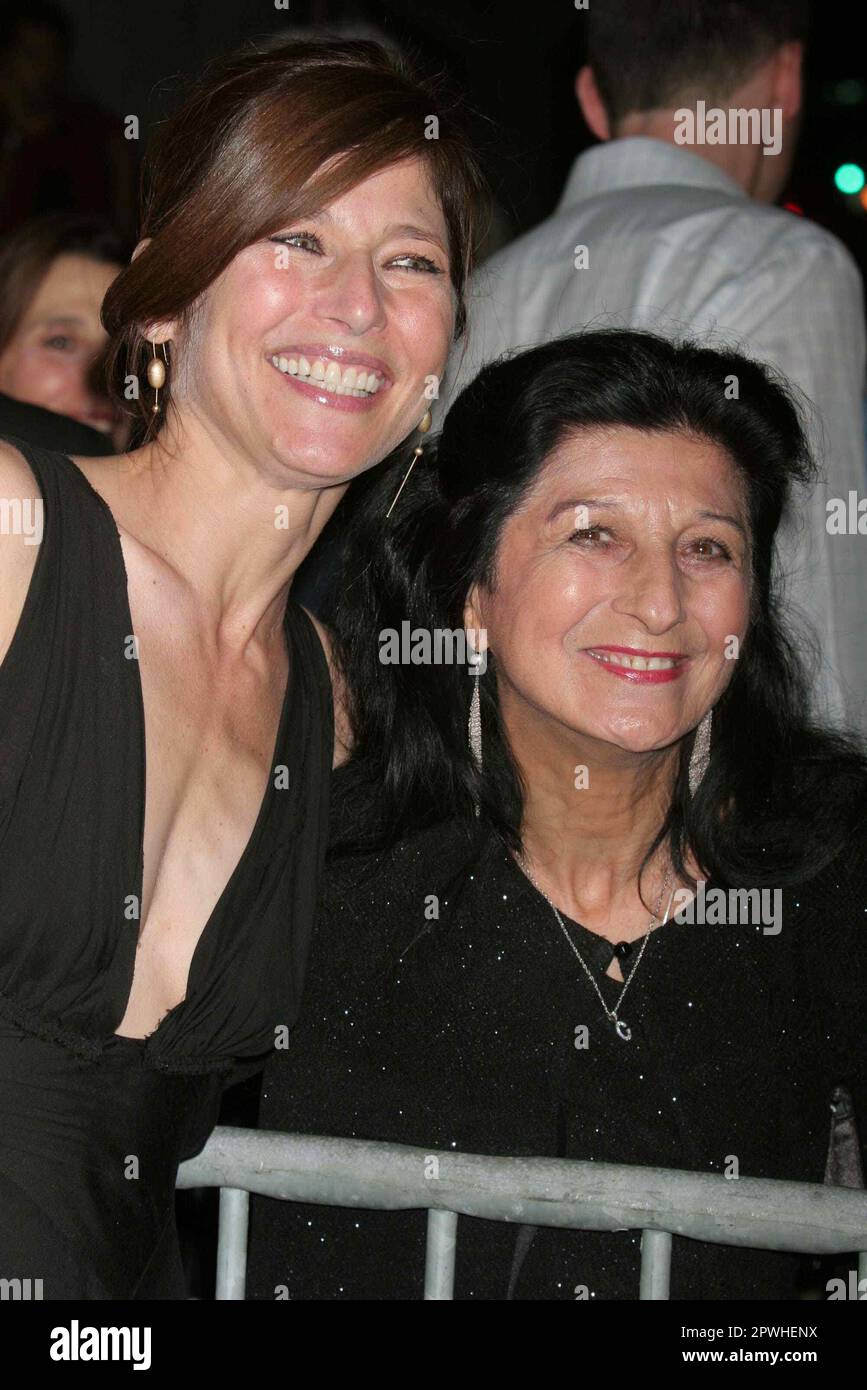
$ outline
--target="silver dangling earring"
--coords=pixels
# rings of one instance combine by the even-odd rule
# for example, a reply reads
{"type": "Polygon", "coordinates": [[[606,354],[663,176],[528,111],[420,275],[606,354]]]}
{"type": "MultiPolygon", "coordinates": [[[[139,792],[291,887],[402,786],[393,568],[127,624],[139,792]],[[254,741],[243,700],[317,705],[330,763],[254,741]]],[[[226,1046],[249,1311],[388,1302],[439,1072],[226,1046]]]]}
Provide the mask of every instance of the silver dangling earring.
{"type": "Polygon", "coordinates": [[[690,793],[693,797],[706,772],[709,763],[712,719],[712,709],[709,709],[702,718],[697,727],[689,764],[688,775],[690,793]]]}
{"type": "Polygon", "coordinates": [[[468,736],[470,749],[478,770],[482,771],[481,717],[480,710],[480,673],[476,671],[474,677],[474,685],[470,708],[468,723],[468,736]]]}
{"type": "MultiPolygon", "coordinates": [[[[468,744],[477,769],[481,774],[482,768],[482,738],[480,696],[480,677],[481,655],[472,648],[470,659],[471,667],[474,667],[474,683],[468,719],[468,744]]],[[[480,807],[477,800],[475,806],[475,815],[480,816],[480,807]]]]}
{"type": "MultiPolygon", "coordinates": [[[[417,446],[408,469],[386,514],[386,520],[389,517],[409,477],[416,462],[423,455],[423,446],[417,446]]],[[[427,409],[418,426],[419,433],[426,434],[431,426],[432,420],[431,409],[427,409]]]]}

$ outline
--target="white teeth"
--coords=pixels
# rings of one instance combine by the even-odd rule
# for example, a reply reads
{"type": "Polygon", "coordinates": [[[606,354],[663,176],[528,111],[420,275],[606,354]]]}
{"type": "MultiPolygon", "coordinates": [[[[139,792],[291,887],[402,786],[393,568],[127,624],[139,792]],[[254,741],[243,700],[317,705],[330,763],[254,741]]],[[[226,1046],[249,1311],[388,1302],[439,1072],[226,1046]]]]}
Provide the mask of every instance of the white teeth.
{"type": "Polygon", "coordinates": [[[674,668],[677,663],[673,658],[653,657],[647,658],[642,656],[619,653],[604,653],[590,650],[589,654],[597,660],[607,664],[613,664],[638,671],[649,670],[662,670],[674,668]]]}
{"type": "Polygon", "coordinates": [[[338,361],[331,359],[314,359],[312,365],[303,355],[298,358],[274,355],[270,359],[274,366],[284,374],[290,374],[301,379],[306,378],[334,394],[367,397],[376,393],[385,380],[373,371],[359,370],[352,365],[342,370],[338,361]]]}

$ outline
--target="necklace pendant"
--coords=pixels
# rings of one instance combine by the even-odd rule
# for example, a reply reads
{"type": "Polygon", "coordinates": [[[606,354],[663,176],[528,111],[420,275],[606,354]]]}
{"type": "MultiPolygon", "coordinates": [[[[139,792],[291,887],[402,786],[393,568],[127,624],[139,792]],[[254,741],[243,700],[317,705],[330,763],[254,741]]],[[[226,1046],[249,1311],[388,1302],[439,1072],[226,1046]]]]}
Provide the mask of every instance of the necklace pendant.
{"type": "Polygon", "coordinates": [[[622,1040],[627,1041],[631,1040],[631,1030],[627,1024],[621,1019],[615,1019],[615,1030],[617,1034],[622,1040]]]}

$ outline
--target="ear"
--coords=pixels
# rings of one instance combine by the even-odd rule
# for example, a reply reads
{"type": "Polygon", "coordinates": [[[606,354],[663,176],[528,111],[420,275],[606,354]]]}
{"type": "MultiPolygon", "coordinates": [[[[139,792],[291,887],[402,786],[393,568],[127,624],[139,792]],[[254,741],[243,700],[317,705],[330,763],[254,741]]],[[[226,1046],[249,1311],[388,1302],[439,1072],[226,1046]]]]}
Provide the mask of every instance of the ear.
{"type": "Polygon", "coordinates": [[[480,587],[477,583],[470,591],[464,607],[463,617],[464,627],[468,635],[468,645],[475,651],[480,653],[487,650],[487,636],[484,625],[484,614],[481,598],[480,587]]]}
{"type": "Polygon", "coordinates": [[[793,41],[782,45],[776,53],[773,86],[772,105],[782,108],[783,120],[793,120],[801,110],[803,95],[803,82],[802,78],[804,47],[800,41],[793,41]]]}
{"type": "Polygon", "coordinates": [[[156,345],[164,344],[172,341],[177,336],[177,327],[175,321],[168,320],[142,325],[142,332],[147,342],[156,345]]]}
{"type": "MultiPolygon", "coordinates": [[[[147,341],[156,344],[164,343],[176,337],[177,329],[176,323],[170,319],[147,324],[142,326],[143,334],[147,341]]],[[[144,238],[138,242],[132,254],[131,261],[135,261],[150,243],[153,238],[144,238]]]]}
{"type": "Polygon", "coordinates": [[[607,111],[599,91],[595,76],[591,68],[585,65],[579,70],[575,82],[576,97],[585,120],[592,133],[602,142],[611,139],[611,127],[607,111]]]}

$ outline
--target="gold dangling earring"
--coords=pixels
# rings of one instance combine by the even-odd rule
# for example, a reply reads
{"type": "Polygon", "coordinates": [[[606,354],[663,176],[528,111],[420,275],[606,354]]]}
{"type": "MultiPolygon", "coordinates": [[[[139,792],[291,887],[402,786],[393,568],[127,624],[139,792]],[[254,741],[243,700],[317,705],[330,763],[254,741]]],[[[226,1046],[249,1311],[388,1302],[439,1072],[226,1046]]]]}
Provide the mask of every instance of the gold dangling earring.
{"type": "Polygon", "coordinates": [[[159,390],[164,386],[166,379],[167,356],[164,342],[162,347],[164,362],[160,361],[156,353],[156,345],[152,340],[153,355],[147,366],[147,378],[149,385],[155,390],[155,398],[151,413],[158,413],[160,408],[159,403],[159,390]]]}
{"type": "MultiPolygon", "coordinates": [[[[423,453],[423,446],[417,446],[409,467],[394,498],[386,514],[386,520],[389,517],[408,479],[417,460],[423,453]]],[[[423,434],[429,431],[432,421],[431,412],[428,408],[418,426],[419,432],[423,434]]]]}

